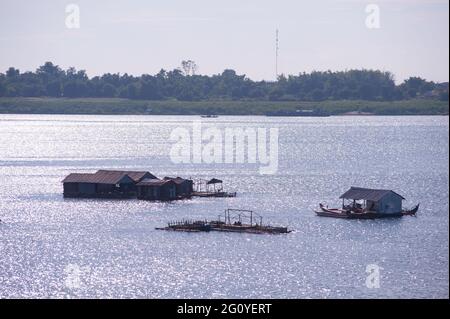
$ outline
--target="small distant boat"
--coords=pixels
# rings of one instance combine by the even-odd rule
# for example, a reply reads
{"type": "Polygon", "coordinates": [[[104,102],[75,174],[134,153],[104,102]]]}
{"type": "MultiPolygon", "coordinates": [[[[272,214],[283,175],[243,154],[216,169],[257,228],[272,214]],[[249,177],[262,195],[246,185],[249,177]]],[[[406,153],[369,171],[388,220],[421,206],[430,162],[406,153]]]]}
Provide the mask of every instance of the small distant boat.
{"type": "Polygon", "coordinates": [[[218,116],[219,115],[208,114],[206,115],[201,115],[202,118],[217,118],[218,116]]]}
{"type": "Polygon", "coordinates": [[[283,110],[269,111],[265,113],[266,116],[283,117],[326,117],[330,116],[329,114],[321,110],[311,109],[297,109],[293,111],[291,110],[283,110]]]}
{"type": "Polygon", "coordinates": [[[420,204],[418,204],[411,209],[402,209],[402,203],[403,197],[391,190],[370,189],[357,187],[352,187],[347,192],[340,196],[343,201],[342,208],[329,208],[321,203],[319,205],[320,210],[315,210],[315,212],[318,216],[351,219],[364,219],[387,218],[407,216],[415,216],[418,211],[420,204]],[[351,204],[345,204],[345,200],[351,200],[351,204]],[[358,201],[364,201],[361,203],[358,201]]]}

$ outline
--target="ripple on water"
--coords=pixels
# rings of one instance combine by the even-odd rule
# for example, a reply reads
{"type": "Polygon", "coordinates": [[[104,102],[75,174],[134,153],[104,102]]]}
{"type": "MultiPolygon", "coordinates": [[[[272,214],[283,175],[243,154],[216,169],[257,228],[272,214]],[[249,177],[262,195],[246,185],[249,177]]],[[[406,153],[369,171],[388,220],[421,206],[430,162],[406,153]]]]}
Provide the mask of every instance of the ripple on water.
{"type": "Polygon", "coordinates": [[[257,165],[174,165],[169,159],[170,144],[166,142],[171,130],[178,126],[189,128],[194,117],[159,117],[0,115],[0,124],[0,241],[0,297],[51,298],[101,297],[106,298],[146,297],[151,298],[390,298],[448,298],[448,117],[371,117],[358,122],[349,118],[309,118],[221,117],[216,122],[218,127],[279,127],[279,170],[274,176],[259,175],[257,165]],[[134,200],[84,200],[62,199],[61,180],[69,171],[90,172],[99,168],[121,168],[148,169],[159,176],[172,175],[221,178],[229,190],[238,190],[238,197],[226,199],[196,199],[171,203],[153,203],[134,200]],[[354,221],[317,218],[312,211],[318,202],[338,205],[337,197],[351,185],[393,188],[407,197],[407,206],[422,202],[418,217],[393,220],[354,221]],[[210,233],[191,234],[162,232],[154,229],[169,220],[214,218],[227,207],[252,208],[274,224],[287,225],[296,230],[289,235],[265,236],[245,234],[210,233]],[[367,264],[380,265],[380,289],[366,288],[367,264]]]}

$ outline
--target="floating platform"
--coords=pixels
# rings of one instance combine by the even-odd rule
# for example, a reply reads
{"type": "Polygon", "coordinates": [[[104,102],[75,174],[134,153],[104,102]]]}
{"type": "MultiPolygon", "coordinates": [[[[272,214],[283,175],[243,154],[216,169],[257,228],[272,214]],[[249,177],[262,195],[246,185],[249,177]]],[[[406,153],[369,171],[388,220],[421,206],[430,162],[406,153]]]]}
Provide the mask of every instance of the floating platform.
{"type": "Polygon", "coordinates": [[[181,220],[183,221],[169,222],[167,227],[157,228],[155,229],[158,230],[168,230],[175,231],[196,232],[207,232],[211,230],[211,225],[206,221],[195,221],[181,220]]]}
{"type": "Polygon", "coordinates": [[[192,232],[208,232],[212,231],[231,232],[261,234],[284,234],[292,232],[286,227],[282,227],[267,225],[263,225],[261,216],[252,211],[235,209],[226,209],[224,215],[219,215],[219,219],[213,221],[203,220],[198,220],[194,221],[190,220],[183,220],[168,223],[168,226],[160,228],[155,228],[158,230],[192,232]],[[249,223],[243,223],[242,219],[249,219],[249,223]],[[254,221],[254,217],[259,218],[259,223],[254,221]],[[231,213],[235,214],[232,221],[231,213]],[[223,221],[221,217],[225,217],[223,221]]]}
{"type": "Polygon", "coordinates": [[[274,234],[289,233],[292,231],[285,227],[279,227],[267,225],[258,225],[242,224],[236,223],[232,224],[228,224],[224,222],[216,221],[210,222],[211,230],[217,231],[230,232],[242,232],[249,233],[262,234],[266,233],[269,234],[274,234]]]}
{"type": "Polygon", "coordinates": [[[233,193],[227,192],[195,192],[195,190],[192,194],[192,196],[203,197],[236,197],[236,192],[231,192],[233,193]]]}

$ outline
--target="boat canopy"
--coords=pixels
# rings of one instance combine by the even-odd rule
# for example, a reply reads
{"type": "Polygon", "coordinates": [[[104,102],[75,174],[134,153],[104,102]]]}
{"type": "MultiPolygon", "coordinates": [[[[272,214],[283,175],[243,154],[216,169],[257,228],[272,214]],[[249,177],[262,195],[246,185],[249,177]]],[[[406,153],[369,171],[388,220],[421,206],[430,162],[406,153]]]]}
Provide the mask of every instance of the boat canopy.
{"type": "Polygon", "coordinates": [[[213,178],[207,182],[207,185],[222,183],[222,180],[216,179],[217,178],[213,178]]]}

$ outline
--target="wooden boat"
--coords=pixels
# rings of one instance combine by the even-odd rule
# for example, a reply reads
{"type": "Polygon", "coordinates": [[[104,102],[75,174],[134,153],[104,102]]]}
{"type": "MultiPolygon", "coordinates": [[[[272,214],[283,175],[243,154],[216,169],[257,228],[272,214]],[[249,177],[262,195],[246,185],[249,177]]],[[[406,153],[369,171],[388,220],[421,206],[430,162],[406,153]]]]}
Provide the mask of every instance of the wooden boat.
{"type": "Polygon", "coordinates": [[[410,216],[416,216],[420,203],[413,208],[409,210],[403,210],[398,213],[382,214],[370,211],[366,211],[354,209],[338,209],[328,208],[324,206],[321,202],[319,205],[320,209],[315,211],[318,216],[327,217],[341,218],[350,219],[366,219],[385,218],[389,218],[400,217],[409,215],[410,216]]]}
{"type": "Polygon", "coordinates": [[[349,218],[348,212],[346,211],[341,210],[337,209],[330,209],[322,208],[322,206],[320,210],[315,210],[315,213],[319,216],[325,217],[344,218],[349,218]]]}
{"type": "Polygon", "coordinates": [[[217,115],[210,114],[206,115],[201,115],[202,118],[216,118],[219,116],[217,115]]]}
{"type": "Polygon", "coordinates": [[[402,215],[405,216],[407,215],[416,217],[416,214],[419,208],[420,204],[420,203],[418,204],[413,208],[409,210],[404,210],[402,211],[402,215]]]}
{"type": "Polygon", "coordinates": [[[415,216],[419,208],[419,204],[410,210],[402,208],[402,202],[405,198],[392,190],[386,189],[372,189],[352,186],[352,187],[339,197],[342,201],[342,208],[339,209],[329,208],[319,203],[320,210],[315,211],[318,216],[354,219],[364,219],[385,218],[400,217],[408,215],[415,216]]]}

